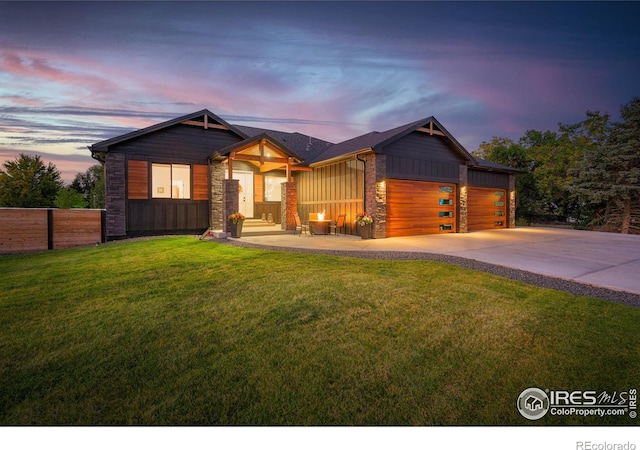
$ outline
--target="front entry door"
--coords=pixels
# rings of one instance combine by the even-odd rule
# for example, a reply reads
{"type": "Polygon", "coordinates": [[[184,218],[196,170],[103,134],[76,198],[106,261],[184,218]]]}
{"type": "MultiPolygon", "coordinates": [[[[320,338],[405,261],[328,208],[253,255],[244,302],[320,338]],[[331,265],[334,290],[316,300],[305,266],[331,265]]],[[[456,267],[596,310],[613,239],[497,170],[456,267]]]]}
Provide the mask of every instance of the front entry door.
{"type": "Polygon", "coordinates": [[[254,218],[254,197],[253,174],[252,172],[233,171],[233,179],[239,180],[239,211],[248,218],[254,218]]]}

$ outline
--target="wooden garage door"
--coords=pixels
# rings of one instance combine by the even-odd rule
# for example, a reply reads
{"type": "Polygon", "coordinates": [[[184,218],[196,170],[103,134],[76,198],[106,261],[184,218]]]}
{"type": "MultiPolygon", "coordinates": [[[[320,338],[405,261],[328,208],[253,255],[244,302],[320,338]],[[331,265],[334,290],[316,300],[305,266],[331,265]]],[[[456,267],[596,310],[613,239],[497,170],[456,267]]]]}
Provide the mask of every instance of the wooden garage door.
{"type": "Polygon", "coordinates": [[[501,228],[506,228],[507,220],[507,203],[506,190],[501,189],[470,187],[468,191],[468,231],[501,228]]]}
{"type": "Polygon", "coordinates": [[[417,235],[441,233],[451,233],[456,232],[456,184],[389,179],[387,183],[387,221],[386,228],[388,237],[417,235]]]}

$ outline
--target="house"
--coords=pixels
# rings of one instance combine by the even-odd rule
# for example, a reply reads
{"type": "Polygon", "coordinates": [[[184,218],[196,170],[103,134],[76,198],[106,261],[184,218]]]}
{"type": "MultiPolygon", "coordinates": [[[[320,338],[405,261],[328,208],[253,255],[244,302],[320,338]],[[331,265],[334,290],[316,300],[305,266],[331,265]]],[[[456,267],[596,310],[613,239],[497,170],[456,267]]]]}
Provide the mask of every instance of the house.
{"type": "Polygon", "coordinates": [[[527,398],[525,402],[525,406],[531,411],[536,411],[540,410],[544,408],[543,401],[535,396],[532,395],[527,398]]]}
{"type": "Polygon", "coordinates": [[[430,117],[382,132],[373,132],[339,143],[333,143],[298,133],[290,133],[230,124],[208,110],[203,110],[97,143],[89,147],[93,157],[104,164],[106,197],[106,233],[108,239],[164,233],[199,233],[209,228],[227,230],[229,213],[240,210],[249,218],[270,214],[283,230],[295,229],[294,212],[305,218],[311,213],[325,210],[330,219],[346,213],[348,233],[356,233],[353,220],[358,213],[366,211],[374,216],[373,238],[515,227],[515,169],[475,158],[434,118],[430,117]]]}

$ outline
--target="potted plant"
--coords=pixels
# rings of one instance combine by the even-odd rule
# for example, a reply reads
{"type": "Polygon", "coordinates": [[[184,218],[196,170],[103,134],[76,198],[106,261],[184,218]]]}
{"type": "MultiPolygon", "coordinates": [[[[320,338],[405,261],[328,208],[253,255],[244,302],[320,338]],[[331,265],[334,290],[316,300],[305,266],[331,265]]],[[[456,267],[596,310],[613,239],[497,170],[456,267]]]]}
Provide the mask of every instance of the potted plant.
{"type": "Polygon", "coordinates": [[[360,235],[362,239],[370,239],[372,236],[372,225],[374,220],[373,217],[366,212],[362,212],[356,216],[355,222],[358,227],[360,231],[360,235]]]}
{"type": "Polygon", "coordinates": [[[229,215],[228,218],[230,221],[230,225],[231,237],[236,238],[240,238],[241,236],[243,223],[246,218],[241,212],[236,212],[229,215]]]}

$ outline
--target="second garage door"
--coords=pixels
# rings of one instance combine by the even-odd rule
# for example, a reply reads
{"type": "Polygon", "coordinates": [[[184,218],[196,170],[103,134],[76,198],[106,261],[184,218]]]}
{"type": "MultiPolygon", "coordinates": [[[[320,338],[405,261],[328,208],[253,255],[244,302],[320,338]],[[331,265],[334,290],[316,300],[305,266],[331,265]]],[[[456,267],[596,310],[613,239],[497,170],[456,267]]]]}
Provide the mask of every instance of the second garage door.
{"type": "Polygon", "coordinates": [[[386,228],[388,237],[405,236],[456,232],[456,184],[390,179],[387,182],[387,221],[386,228]]]}
{"type": "Polygon", "coordinates": [[[501,189],[470,187],[468,191],[468,231],[501,228],[506,228],[507,220],[506,214],[507,210],[506,205],[506,189],[501,189]]]}

